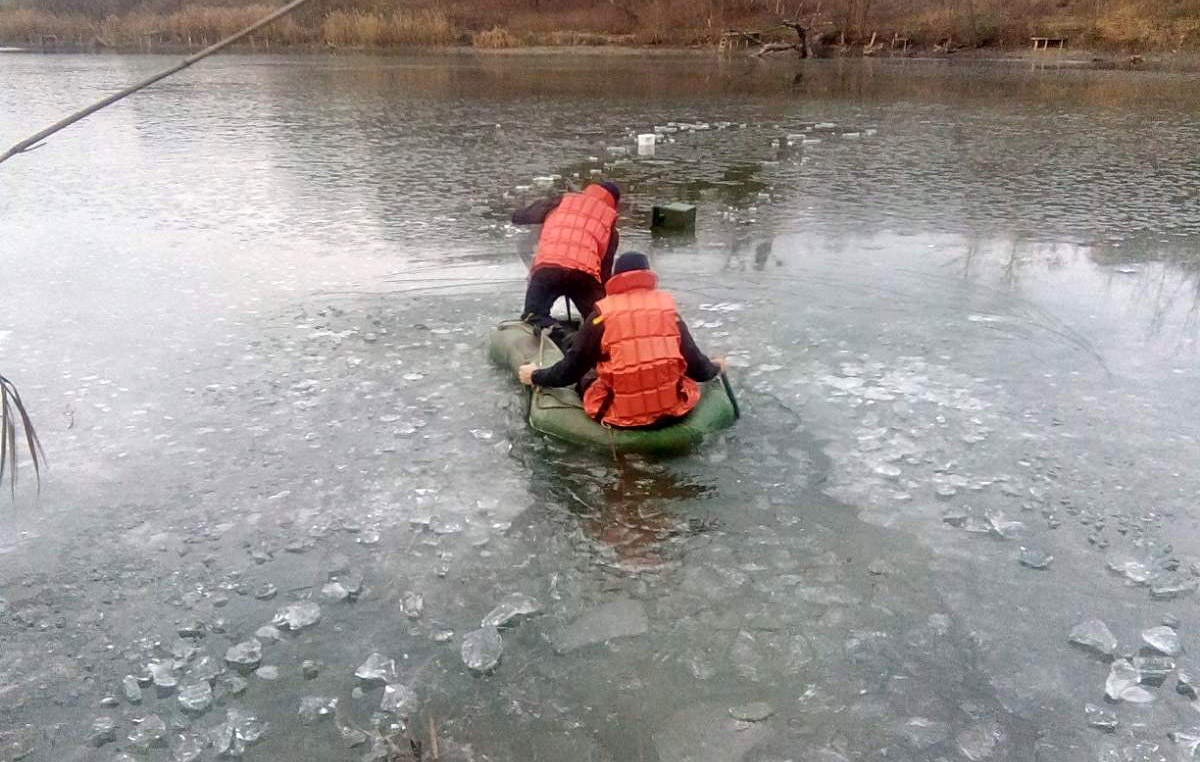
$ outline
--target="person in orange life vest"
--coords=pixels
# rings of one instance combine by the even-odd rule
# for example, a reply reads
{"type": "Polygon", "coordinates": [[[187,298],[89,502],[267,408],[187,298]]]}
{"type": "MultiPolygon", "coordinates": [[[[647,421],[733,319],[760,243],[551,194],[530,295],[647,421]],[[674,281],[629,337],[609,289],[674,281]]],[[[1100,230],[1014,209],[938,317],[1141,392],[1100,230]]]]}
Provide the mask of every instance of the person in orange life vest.
{"type": "Polygon", "coordinates": [[[557,342],[561,337],[562,330],[549,314],[557,298],[564,296],[574,302],[581,317],[590,314],[598,300],[604,296],[604,284],[610,276],[620,237],[615,228],[620,190],[614,182],[591,184],[581,193],[566,193],[556,198],[541,200],[513,214],[512,222],[519,225],[543,224],[530,273],[522,319],[540,329],[551,328],[557,342]]]}
{"type": "Polygon", "coordinates": [[[604,298],[588,316],[563,359],[549,368],[539,369],[531,363],[519,367],[518,376],[523,384],[558,388],[579,382],[586,413],[598,422],[617,427],[661,426],[685,415],[699,402],[701,391],[697,383],[713,379],[725,369],[725,360],[710,360],[697,347],[684,322],[678,316],[672,295],[657,289],[657,278],[644,254],[629,251],[618,258],[604,298]]]}

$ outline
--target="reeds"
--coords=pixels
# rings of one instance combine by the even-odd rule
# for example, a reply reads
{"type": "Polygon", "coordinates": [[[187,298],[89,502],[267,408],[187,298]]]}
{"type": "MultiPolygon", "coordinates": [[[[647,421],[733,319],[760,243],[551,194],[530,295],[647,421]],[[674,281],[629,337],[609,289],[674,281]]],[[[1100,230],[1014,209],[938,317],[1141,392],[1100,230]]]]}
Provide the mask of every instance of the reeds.
{"type": "MultiPolygon", "coordinates": [[[[192,48],[206,46],[234,33],[273,11],[275,6],[261,4],[224,7],[189,5],[171,13],[137,10],[97,19],[74,13],[54,13],[29,9],[0,10],[0,42],[21,44],[34,42],[39,36],[56,35],[61,41],[84,45],[95,43],[118,48],[142,48],[157,44],[192,48]]],[[[309,44],[353,48],[420,46],[444,46],[456,42],[456,31],[446,15],[434,10],[397,11],[388,14],[360,11],[334,10],[313,22],[303,23],[293,18],[284,18],[254,34],[251,44],[290,46],[309,44]]]]}
{"type": "Polygon", "coordinates": [[[0,484],[2,484],[5,473],[9,475],[10,489],[14,496],[18,480],[19,444],[23,442],[30,455],[35,474],[40,485],[41,468],[45,458],[44,453],[31,419],[14,384],[0,375],[0,484]]]}
{"type": "Polygon", "coordinates": [[[520,39],[503,27],[497,26],[489,30],[476,33],[472,37],[472,45],[477,48],[492,49],[517,48],[521,43],[520,39]]]}

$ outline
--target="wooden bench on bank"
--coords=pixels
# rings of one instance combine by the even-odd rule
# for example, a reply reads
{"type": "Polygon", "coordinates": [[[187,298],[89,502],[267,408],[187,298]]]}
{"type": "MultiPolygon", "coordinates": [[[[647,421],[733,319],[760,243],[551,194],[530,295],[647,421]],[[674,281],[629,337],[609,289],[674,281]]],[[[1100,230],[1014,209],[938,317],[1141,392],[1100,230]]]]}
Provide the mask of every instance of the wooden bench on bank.
{"type": "Polygon", "coordinates": [[[763,45],[762,32],[749,32],[737,30],[728,30],[721,35],[718,47],[718,54],[729,54],[739,49],[763,45]]]}
{"type": "Polygon", "coordinates": [[[1056,47],[1060,50],[1065,49],[1068,39],[1060,37],[1032,37],[1033,51],[1048,50],[1052,47],[1056,47]]]}

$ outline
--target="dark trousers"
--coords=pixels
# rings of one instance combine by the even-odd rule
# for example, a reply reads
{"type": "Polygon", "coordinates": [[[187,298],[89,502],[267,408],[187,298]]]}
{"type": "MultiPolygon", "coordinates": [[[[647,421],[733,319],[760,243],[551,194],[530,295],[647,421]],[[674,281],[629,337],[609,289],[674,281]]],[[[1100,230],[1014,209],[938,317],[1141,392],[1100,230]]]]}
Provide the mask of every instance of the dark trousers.
{"type": "Polygon", "coordinates": [[[550,317],[551,308],[557,299],[564,296],[574,303],[581,321],[593,312],[596,304],[604,295],[603,286],[588,273],[554,266],[547,266],[536,269],[530,276],[525,299],[522,319],[539,329],[558,327],[558,322],[550,317]]]}

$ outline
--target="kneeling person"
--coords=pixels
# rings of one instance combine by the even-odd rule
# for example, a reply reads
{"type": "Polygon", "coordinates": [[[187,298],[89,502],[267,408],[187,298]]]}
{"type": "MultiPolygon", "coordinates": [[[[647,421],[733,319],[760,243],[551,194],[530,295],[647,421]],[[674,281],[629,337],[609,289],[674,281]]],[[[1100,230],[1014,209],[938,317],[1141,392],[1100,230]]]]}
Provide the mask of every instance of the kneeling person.
{"type": "Polygon", "coordinates": [[[671,294],[656,289],[657,278],[644,254],[631,252],[619,256],[607,285],[607,296],[598,302],[595,311],[588,316],[563,360],[544,370],[530,364],[523,365],[517,372],[522,383],[548,387],[562,387],[579,383],[586,413],[598,422],[617,427],[643,427],[661,425],[686,415],[699,401],[701,393],[698,383],[713,379],[725,368],[722,360],[711,361],[697,347],[684,322],[679,317],[671,294]]]}

